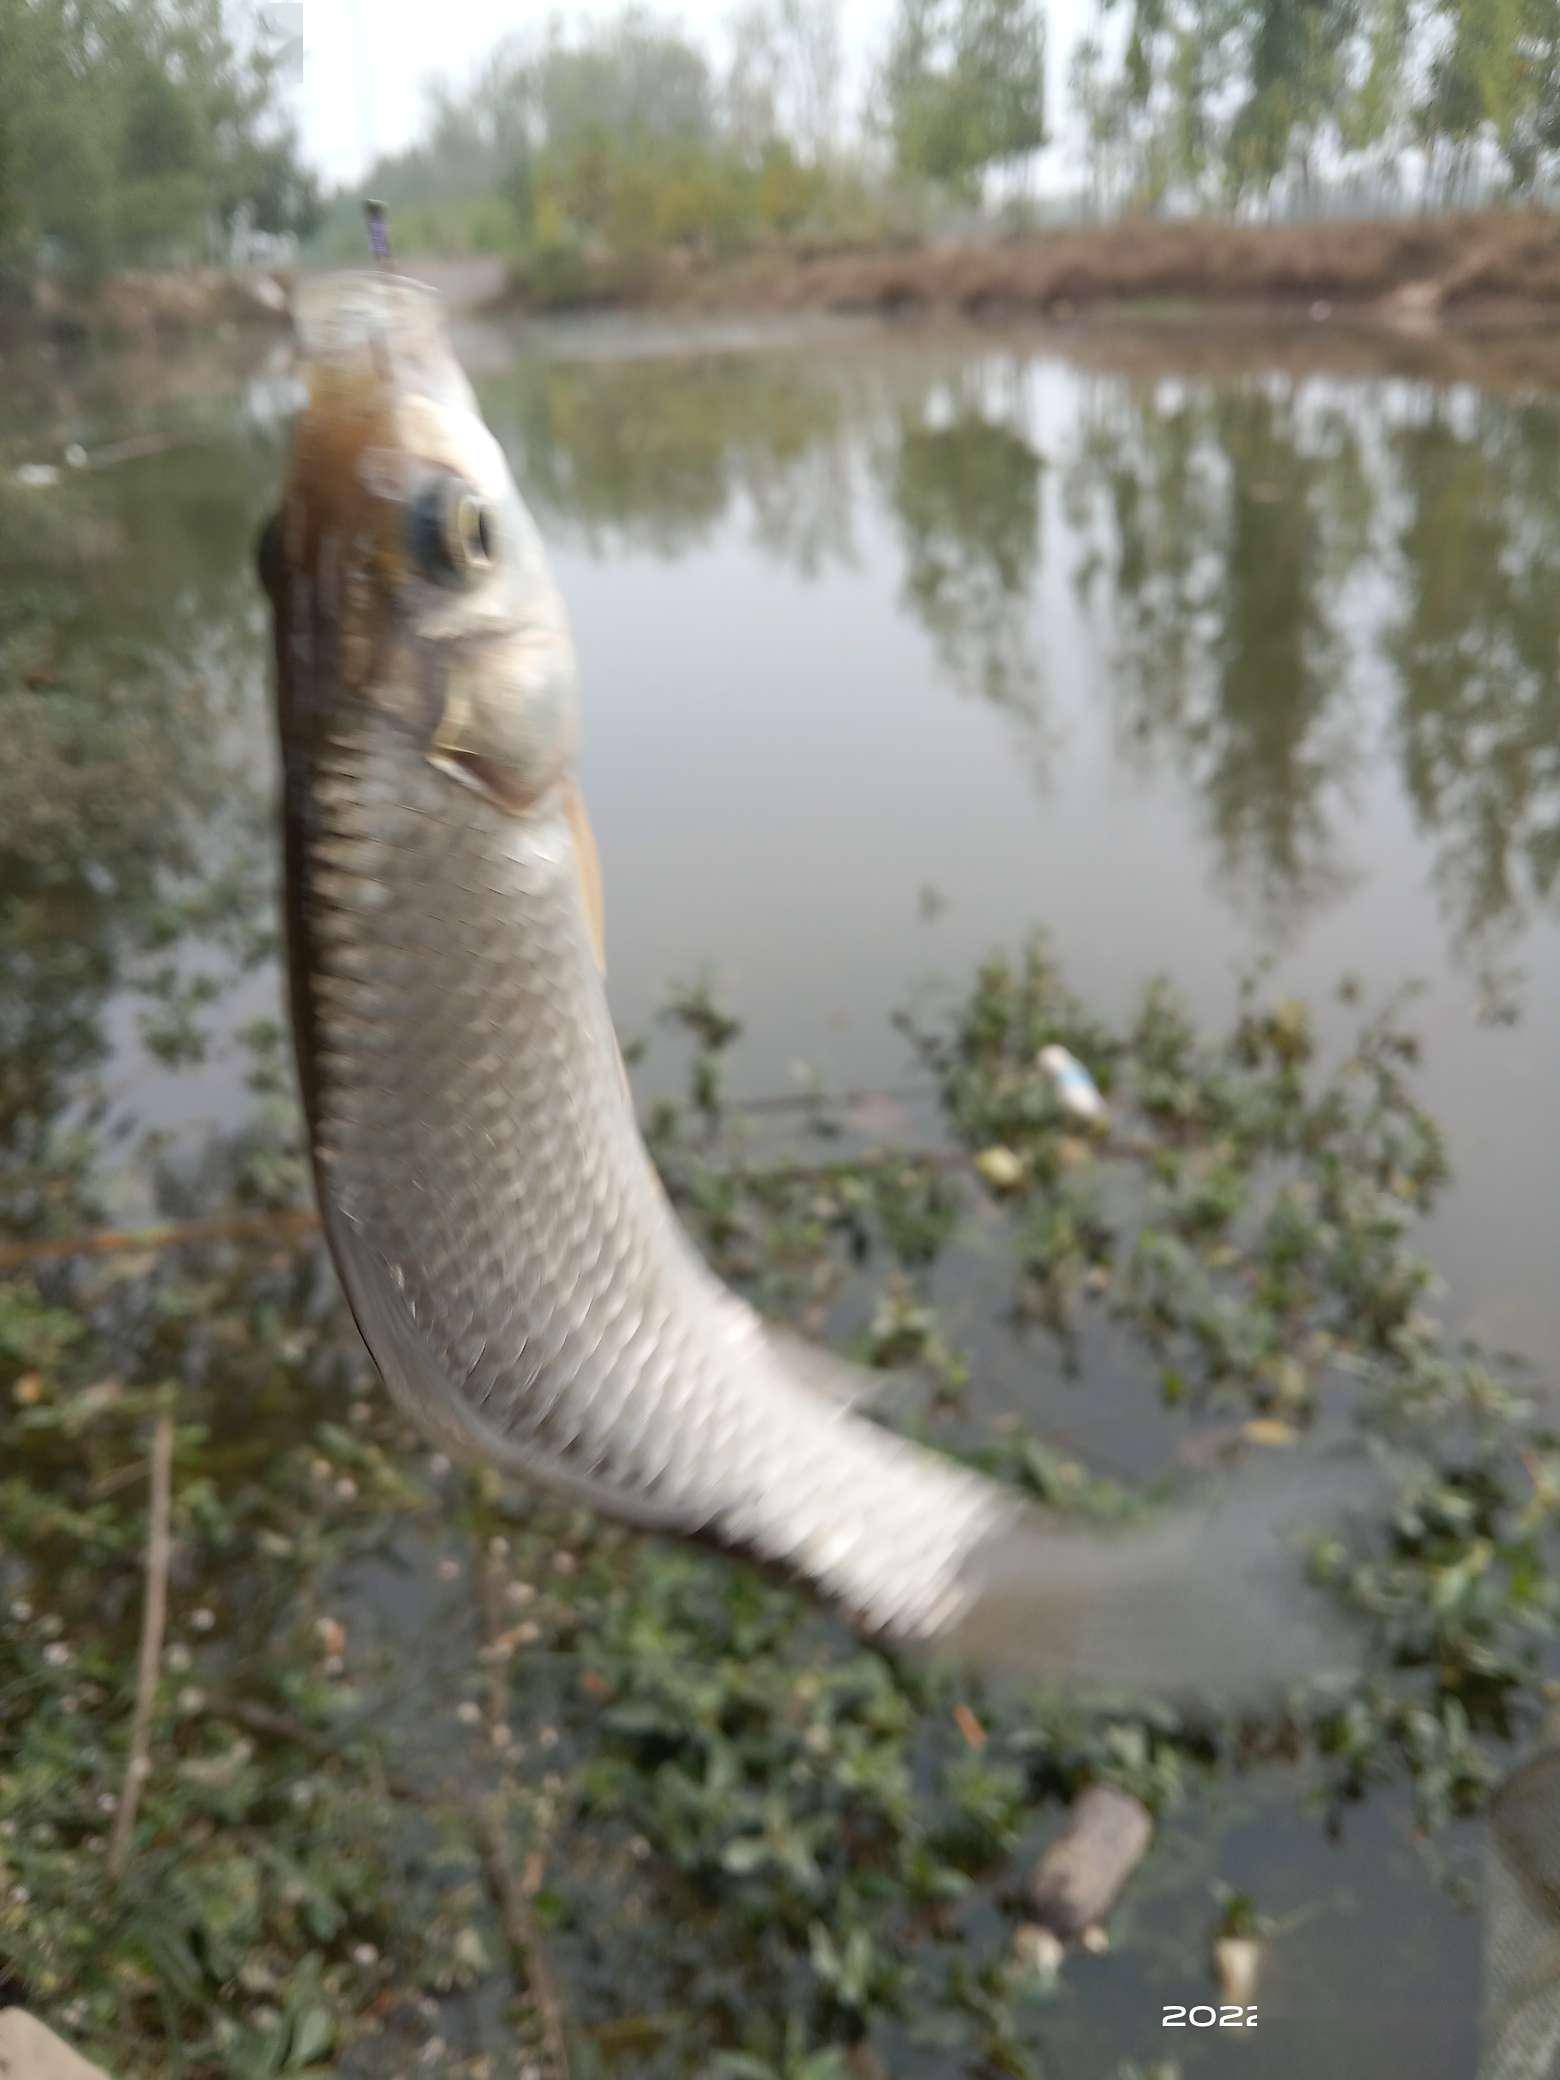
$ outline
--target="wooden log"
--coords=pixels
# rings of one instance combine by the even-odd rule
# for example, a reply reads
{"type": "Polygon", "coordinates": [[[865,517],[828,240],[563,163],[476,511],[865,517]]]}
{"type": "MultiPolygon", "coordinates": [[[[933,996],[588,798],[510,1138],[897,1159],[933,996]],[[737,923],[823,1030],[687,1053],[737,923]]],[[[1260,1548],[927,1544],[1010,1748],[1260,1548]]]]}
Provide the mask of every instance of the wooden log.
{"type": "Polygon", "coordinates": [[[1103,1926],[1119,1894],[1148,1849],[1153,1833],[1152,1817],[1141,1801],[1109,1784],[1095,1784],[1086,1788],[1073,1803],[1066,1826],[1039,1859],[1030,1881],[1035,1925],[1064,1946],[1103,1947],[1103,1926]]]}

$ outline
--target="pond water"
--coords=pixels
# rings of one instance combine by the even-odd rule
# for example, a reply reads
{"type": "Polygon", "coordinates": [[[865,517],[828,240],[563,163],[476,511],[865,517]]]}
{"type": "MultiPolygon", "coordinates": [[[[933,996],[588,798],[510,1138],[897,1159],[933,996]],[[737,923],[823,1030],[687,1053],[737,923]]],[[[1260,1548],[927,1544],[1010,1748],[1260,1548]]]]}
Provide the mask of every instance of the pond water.
{"type": "MultiPolygon", "coordinates": [[[[889,1015],[927,975],[967,976],[984,953],[1043,925],[1079,993],[1114,1013],[1164,970],[1218,1023],[1245,967],[1271,959],[1282,991],[1322,1002],[1349,971],[1379,986],[1423,979],[1424,1099],[1446,1130],[1455,1179],[1428,1231],[1451,1322],[1551,1367],[1560,1342],[1555,1256],[1560,1101],[1560,393],[1369,369],[1298,366],[1262,352],[1203,374],[1195,341],[1172,333],[1122,354],[1025,337],[884,335],[841,328],[722,344],[578,329],[469,339],[481,399],[544,533],[574,621],[588,699],[584,781],[605,865],[610,986],[621,1031],[649,1033],[669,980],[708,973],[744,1024],[730,1076],[743,1095],[795,1089],[801,1063],[829,1089],[897,1084],[908,1064],[889,1015]]],[[[150,403],[110,367],[0,401],[4,461],[145,433],[153,451],[31,493],[0,487],[7,754],[0,772],[0,1126],[23,1167],[62,1125],[162,1130],[187,1155],[190,1208],[221,1192],[198,1168],[207,1127],[230,1133],[251,1103],[229,1035],[278,1009],[266,641],[249,548],[278,480],[287,386],[279,370],[150,403]]],[[[1334,1851],[1281,1785],[1221,1837],[1221,1875],[1261,1878],[1265,1908],[1326,1908],[1284,1944],[1246,2071],[1449,2074],[1470,2069],[1476,1928],[1429,1880],[1399,1815],[1372,1811],[1334,1851]]],[[[1167,1881],[1132,1908],[1123,1958],[1083,1964],[1046,2040],[1070,2073],[1165,2055],[1158,2003],[1193,1998],[1172,1937],[1205,1912],[1208,1848],[1190,1819],[1167,1881]]],[[[1085,1450],[1141,1460],[1119,1412],[1066,1404],[1055,1427],[1085,1450]]],[[[145,1212],[145,1176],[103,1161],[104,1214],[145,1212]]],[[[1231,2048],[1174,2044],[1187,2071],[1222,2071],[1231,2048]]]]}
{"type": "MultiPolygon", "coordinates": [[[[1448,1131],[1456,1179],[1432,1234],[1452,1316],[1488,1340],[1545,1359],[1560,1340],[1552,1245],[1560,1126],[1560,409],[1550,393],[1264,369],[1204,380],[1171,335],[1160,375],[1120,375],[1031,342],[881,340],[845,333],[783,347],[603,355],[567,334],[521,342],[497,371],[492,337],[479,340],[480,397],[543,527],[574,621],[588,695],[584,775],[607,875],[610,981],[622,1029],[645,1030],[671,976],[711,973],[746,1023],[732,1078],[744,1093],[784,1088],[804,1061],[830,1086],[879,1082],[903,1063],[886,1017],[920,975],[967,972],[980,954],[1042,923],[1084,995],[1112,1008],[1163,969],[1210,1013],[1224,1010],[1237,972],[1271,957],[1281,987],[1321,997],[1346,973],[1426,984],[1427,1100],[1448,1131]]],[[[128,847],[150,873],[158,847],[214,846],[235,814],[263,831],[269,747],[261,620],[244,554],[275,486],[287,384],[261,378],[238,404],[59,412],[58,439],[151,424],[179,445],[64,487],[85,570],[51,651],[155,652],[157,699],[195,724],[171,747],[142,694],[124,723],[137,756],[107,823],[79,820],[70,843],[128,847]]],[[[218,1071],[161,1088],[107,990],[107,1025],[146,1117],[218,1114],[231,1096],[218,1071]]],[[[24,849],[59,845],[64,819],[35,800],[10,823],[24,849]]],[[[27,541],[46,494],[5,506],[25,586],[27,541]]],[[[34,413],[0,424],[0,450],[16,456],[45,446],[34,413]]]]}

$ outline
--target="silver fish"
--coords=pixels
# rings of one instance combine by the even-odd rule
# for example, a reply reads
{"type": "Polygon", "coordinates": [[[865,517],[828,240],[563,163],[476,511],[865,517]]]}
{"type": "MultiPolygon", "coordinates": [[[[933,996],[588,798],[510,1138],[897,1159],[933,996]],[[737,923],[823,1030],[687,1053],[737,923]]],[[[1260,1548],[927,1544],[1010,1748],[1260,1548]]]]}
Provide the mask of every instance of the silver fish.
{"type": "Polygon", "coordinates": [[[447,1451],[547,1485],[618,1519],[784,1567],[838,1605],[863,1633],[1073,1680],[1225,1697],[1309,1673],[1338,1646],[1300,1607],[1297,1564],[1269,1531],[1266,1502],[1183,1516],[1123,1540],[1065,1522],[942,1456],[898,1438],[859,1410],[870,1377],[768,1323],[716,1279],[682,1230],[640,1139],[604,992],[595,852],[573,777],[579,733],[575,652],[536,530],[449,346],[433,292],[381,273],[313,284],[298,313],[308,384],[280,510],[261,543],[261,571],[272,601],[285,791],[288,939],[299,1067],[326,1236],[362,1336],[396,1399],[447,1451]]]}

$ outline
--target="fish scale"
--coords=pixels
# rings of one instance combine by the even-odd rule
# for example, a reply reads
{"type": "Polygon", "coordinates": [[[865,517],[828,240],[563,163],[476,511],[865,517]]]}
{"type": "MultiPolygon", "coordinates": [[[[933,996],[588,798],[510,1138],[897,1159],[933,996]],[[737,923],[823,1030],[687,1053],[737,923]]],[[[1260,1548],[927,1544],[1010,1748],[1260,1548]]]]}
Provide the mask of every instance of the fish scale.
{"type": "Polygon", "coordinates": [[[387,727],[338,742],[331,761],[333,827],[321,844],[312,929],[318,1050],[316,1127],[324,1191],[394,1281],[450,1393],[516,1447],[529,1472],[612,1478],[630,1500],[666,1498],[690,1530],[719,1519],[733,1538],[774,1560],[810,1554],[859,1608],[908,1635],[930,1629],[947,1607],[970,1526],[1009,1513],[1014,1504],[955,1468],[870,1431],[874,1466],[855,1468],[847,1417],[779,1374],[757,1318],[719,1286],[687,1245],[638,1140],[604,1019],[567,825],[561,815],[518,828],[422,761],[402,731],[387,727]],[[952,1510],[940,1541],[926,1524],[926,1478],[947,1486],[952,1510]],[[876,1565],[862,1569],[850,1523],[866,1514],[875,1525],[876,1565]],[[438,1179],[432,1218],[406,1186],[411,1179],[438,1179]],[[494,1208],[525,1210],[506,1238],[493,1234],[494,1208]],[[486,904],[478,919],[452,915],[480,887],[486,904]],[[897,1514],[903,1546],[883,1538],[897,1514]]]}

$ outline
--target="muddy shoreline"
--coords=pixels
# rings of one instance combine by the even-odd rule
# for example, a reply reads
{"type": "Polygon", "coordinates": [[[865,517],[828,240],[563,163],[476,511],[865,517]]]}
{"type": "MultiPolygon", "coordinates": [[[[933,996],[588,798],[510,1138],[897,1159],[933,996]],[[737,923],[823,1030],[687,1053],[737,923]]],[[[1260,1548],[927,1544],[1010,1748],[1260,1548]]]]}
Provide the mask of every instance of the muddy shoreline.
{"type": "MultiPolygon", "coordinates": [[[[1188,373],[1213,375],[1249,360],[1255,342],[1275,365],[1340,374],[1381,367],[1383,352],[1405,375],[1547,385],[1560,380],[1560,215],[1531,210],[1431,219],[1274,225],[1133,222],[973,244],[825,253],[794,248],[704,264],[682,254],[631,271],[601,263],[583,294],[566,304],[538,302],[498,256],[449,260],[409,254],[401,270],[432,283],[491,353],[518,322],[537,337],[586,323],[650,335],[763,330],[911,327],[1047,336],[1071,356],[1130,374],[1140,362],[1162,367],[1166,353],[1188,373]]],[[[0,356],[41,352],[48,361],[110,346],[177,360],[214,339],[250,354],[287,338],[296,272],[271,269],[123,273],[87,297],[42,283],[27,306],[0,310],[0,356]]]]}
{"type": "Polygon", "coordinates": [[[62,350],[121,345],[130,346],[182,341],[212,333],[231,338],[244,333],[285,333],[290,326],[291,270],[201,268],[181,270],[132,270],[114,274],[93,288],[76,287],[51,279],[40,280],[0,300],[0,349],[21,352],[42,346],[62,350]]]}
{"type": "MultiPolygon", "coordinates": [[[[1212,305],[1231,317],[1318,321],[1346,313],[1409,332],[1473,324],[1507,331],[1539,329],[1560,316],[1560,216],[1529,210],[1446,217],[1276,225],[1197,221],[1134,221],[969,244],[934,244],[893,250],[809,251],[793,248],[704,265],[684,256],[628,270],[603,264],[577,300],[578,306],[786,312],[805,308],[896,316],[930,312],[983,320],[1035,315],[1062,321],[1100,311],[1140,317],[1194,313],[1212,305]]],[[[520,311],[537,308],[520,279],[497,302],[520,311]]]]}

